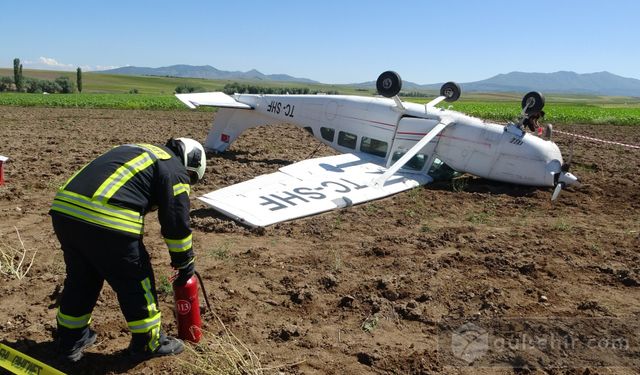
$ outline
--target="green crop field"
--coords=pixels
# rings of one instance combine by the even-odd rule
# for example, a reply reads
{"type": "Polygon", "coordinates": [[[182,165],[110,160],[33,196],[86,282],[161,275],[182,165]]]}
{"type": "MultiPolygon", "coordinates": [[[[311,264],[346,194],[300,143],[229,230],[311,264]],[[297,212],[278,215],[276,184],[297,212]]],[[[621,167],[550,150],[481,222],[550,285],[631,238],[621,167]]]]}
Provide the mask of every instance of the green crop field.
{"type": "MultiPolygon", "coordinates": [[[[172,95],[178,85],[188,85],[208,91],[221,91],[225,84],[239,81],[215,80],[168,77],[113,75],[93,73],[83,73],[83,92],[79,94],[52,94],[0,93],[0,106],[33,106],[94,108],[184,110],[188,109],[172,95]],[[134,89],[140,94],[128,94],[134,89]]],[[[640,125],[640,98],[572,95],[547,95],[544,122],[557,123],[611,124],[620,125],[640,125]]],[[[440,103],[440,107],[453,109],[474,116],[496,121],[514,121],[519,115],[521,98],[520,94],[504,93],[463,93],[461,99],[453,103],[440,103]]],[[[283,87],[308,88],[312,91],[336,91],[341,94],[370,96],[374,94],[374,90],[361,89],[345,85],[308,84],[287,82],[239,82],[264,87],[283,87]]],[[[65,75],[75,82],[75,72],[25,70],[24,75],[28,77],[51,80],[65,75]]],[[[409,98],[403,100],[424,104],[433,98],[409,98]]],[[[0,69],[0,76],[12,76],[12,69],[0,69]]]]}
{"type": "MultiPolygon", "coordinates": [[[[629,125],[640,125],[640,104],[614,106],[597,103],[590,104],[582,103],[556,103],[546,100],[544,122],[559,123],[598,124],[629,125]]],[[[515,100],[511,102],[469,101],[461,100],[451,104],[447,103],[439,105],[439,107],[452,109],[472,116],[504,122],[513,121],[518,117],[520,110],[520,100],[515,100]]],[[[426,100],[410,100],[416,102],[426,102],[426,100]]]]}
{"type": "Polygon", "coordinates": [[[172,95],[166,94],[58,94],[48,94],[8,93],[0,93],[0,105],[11,106],[22,106],[26,107],[35,106],[46,107],[87,108],[141,109],[160,110],[189,109],[172,95]]]}

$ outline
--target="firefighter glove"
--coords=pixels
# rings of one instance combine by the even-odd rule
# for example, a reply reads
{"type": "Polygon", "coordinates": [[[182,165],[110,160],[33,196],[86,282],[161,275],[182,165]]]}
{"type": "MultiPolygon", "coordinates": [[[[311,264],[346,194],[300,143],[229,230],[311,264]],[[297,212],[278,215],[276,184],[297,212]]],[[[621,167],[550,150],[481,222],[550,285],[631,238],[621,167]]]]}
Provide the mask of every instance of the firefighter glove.
{"type": "Polygon", "coordinates": [[[174,282],[174,285],[179,286],[184,286],[190,278],[194,275],[195,271],[195,262],[191,261],[189,264],[182,268],[178,270],[178,274],[174,282]]]}

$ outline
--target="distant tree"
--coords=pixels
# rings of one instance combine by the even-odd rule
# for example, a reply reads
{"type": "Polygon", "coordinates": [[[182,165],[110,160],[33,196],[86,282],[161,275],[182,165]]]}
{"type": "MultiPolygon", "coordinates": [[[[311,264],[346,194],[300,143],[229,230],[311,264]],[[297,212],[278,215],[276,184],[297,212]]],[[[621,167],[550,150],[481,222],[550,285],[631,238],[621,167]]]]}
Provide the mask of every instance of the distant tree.
{"type": "Polygon", "coordinates": [[[82,71],[80,67],[78,67],[77,70],[77,81],[76,81],[78,92],[82,93],[82,71]]]}
{"type": "Polygon", "coordinates": [[[14,62],[14,82],[16,86],[16,90],[18,91],[22,91],[23,86],[22,65],[19,58],[15,58],[13,62],[14,62]]]}
{"type": "Polygon", "coordinates": [[[65,76],[60,76],[62,77],[58,77],[55,81],[61,88],[61,92],[64,93],[73,93],[75,90],[75,86],[74,84],[69,78],[65,76]]]}
{"type": "Polygon", "coordinates": [[[19,74],[20,60],[19,58],[14,58],[13,62],[14,78],[14,83],[16,83],[16,85],[20,78],[19,74]]]}
{"type": "Polygon", "coordinates": [[[15,89],[15,85],[11,77],[5,76],[1,77],[0,78],[0,92],[11,91],[15,89]]]}
{"type": "Polygon", "coordinates": [[[41,93],[45,92],[50,93],[56,93],[63,92],[62,86],[56,82],[48,80],[42,80],[34,78],[24,78],[24,90],[29,93],[41,93]]]}
{"type": "Polygon", "coordinates": [[[204,92],[204,88],[200,87],[192,86],[188,84],[181,84],[175,88],[175,93],[185,93],[204,92]]]}
{"type": "Polygon", "coordinates": [[[24,65],[20,64],[19,69],[19,80],[17,85],[18,91],[22,91],[24,84],[23,70],[23,66],[24,65]]]}
{"type": "Polygon", "coordinates": [[[139,92],[137,88],[133,88],[129,90],[129,94],[138,94],[139,92]]]}

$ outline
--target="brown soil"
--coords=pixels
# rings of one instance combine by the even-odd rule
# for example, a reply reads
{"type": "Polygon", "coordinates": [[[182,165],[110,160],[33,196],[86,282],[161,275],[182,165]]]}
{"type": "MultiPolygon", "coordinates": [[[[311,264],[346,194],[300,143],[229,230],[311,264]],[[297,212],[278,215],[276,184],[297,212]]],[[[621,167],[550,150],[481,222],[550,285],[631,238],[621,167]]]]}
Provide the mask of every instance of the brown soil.
{"type": "MultiPolygon", "coordinates": [[[[640,318],[640,151],[608,145],[576,141],[572,172],[579,176],[584,186],[563,191],[556,205],[550,202],[551,190],[520,187],[469,177],[421,188],[381,200],[255,231],[232,222],[195,199],[198,195],[263,174],[304,158],[333,154],[297,127],[284,126],[255,128],[242,135],[226,154],[209,156],[205,181],[192,190],[192,221],[198,269],[203,276],[215,312],[232,332],[259,357],[262,366],[286,373],[454,373],[535,372],[568,373],[599,373],[633,373],[640,368],[636,331],[625,328],[640,318]],[[587,320],[594,317],[616,318],[623,327],[616,334],[635,337],[635,350],[616,363],[606,353],[576,354],[569,352],[491,353],[470,365],[452,355],[442,332],[459,327],[461,321],[502,321],[513,318],[542,318],[541,334],[549,334],[554,327],[543,318],[562,317],[587,320]],[[625,366],[612,370],[597,364],[625,366]],[[472,367],[490,362],[499,367],[472,367]]],[[[56,301],[65,275],[62,255],[47,214],[55,189],[85,163],[114,145],[136,142],[162,143],[172,135],[205,139],[212,113],[194,112],[91,110],[0,107],[1,153],[10,157],[0,198],[0,246],[17,245],[16,226],[28,250],[37,251],[33,267],[23,280],[0,274],[0,341],[70,373],[189,373],[185,363],[196,361],[193,353],[132,364],[120,351],[128,346],[129,336],[113,291],[106,285],[94,313],[93,327],[99,334],[98,342],[75,367],[57,361],[51,336],[55,326],[56,301]]],[[[148,215],[145,237],[159,281],[170,275],[169,258],[155,217],[148,215]]],[[[639,127],[560,125],[558,129],[640,145],[639,127]]],[[[176,334],[170,290],[159,288],[164,330],[176,334]]],[[[205,316],[205,326],[211,336],[222,332],[211,314],[205,316]]],[[[571,139],[559,135],[555,138],[567,155],[571,139]]],[[[593,334],[587,324],[579,334],[593,334]]]]}

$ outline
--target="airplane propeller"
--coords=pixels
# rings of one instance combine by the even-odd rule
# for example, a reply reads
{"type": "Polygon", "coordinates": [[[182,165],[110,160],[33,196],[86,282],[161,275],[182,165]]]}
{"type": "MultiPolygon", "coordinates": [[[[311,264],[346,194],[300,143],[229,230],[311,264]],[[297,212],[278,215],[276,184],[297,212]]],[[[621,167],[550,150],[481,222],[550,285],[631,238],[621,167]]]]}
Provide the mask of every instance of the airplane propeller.
{"type": "Polygon", "coordinates": [[[573,156],[575,137],[571,144],[569,157],[567,162],[563,163],[560,169],[560,172],[557,173],[556,185],[554,190],[552,194],[551,200],[554,201],[557,199],[562,189],[569,185],[581,186],[580,184],[576,176],[575,176],[569,172],[573,156]]]}

